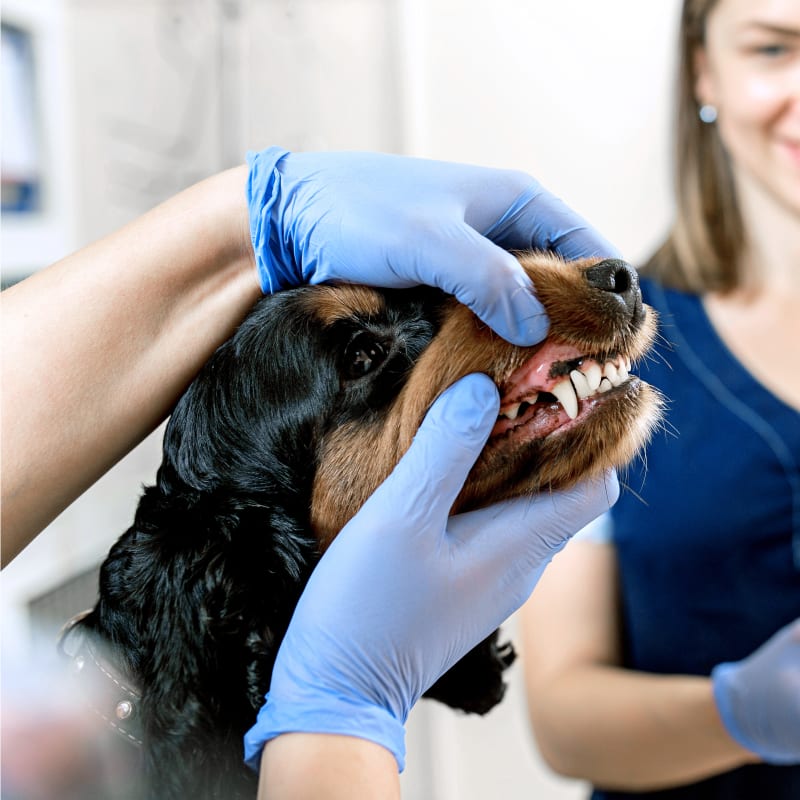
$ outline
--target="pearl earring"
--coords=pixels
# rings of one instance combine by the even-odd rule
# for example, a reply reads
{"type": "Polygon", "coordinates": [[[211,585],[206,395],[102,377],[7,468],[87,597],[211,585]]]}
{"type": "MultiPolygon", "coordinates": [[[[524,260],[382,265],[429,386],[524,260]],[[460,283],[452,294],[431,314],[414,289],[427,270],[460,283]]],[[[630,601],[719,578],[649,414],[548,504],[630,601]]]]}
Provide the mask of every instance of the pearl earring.
{"type": "Polygon", "coordinates": [[[705,104],[700,107],[698,114],[701,121],[706,124],[713,124],[717,119],[718,114],[715,106],[711,104],[705,104]]]}

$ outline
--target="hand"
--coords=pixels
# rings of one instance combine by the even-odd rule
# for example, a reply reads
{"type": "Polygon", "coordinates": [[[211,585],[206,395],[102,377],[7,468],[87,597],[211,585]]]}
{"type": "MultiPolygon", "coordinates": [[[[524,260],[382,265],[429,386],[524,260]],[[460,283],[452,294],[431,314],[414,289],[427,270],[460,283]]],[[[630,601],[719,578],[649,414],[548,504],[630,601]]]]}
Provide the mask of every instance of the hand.
{"type": "Polygon", "coordinates": [[[275,147],[247,156],[250,169],[247,190],[252,241],[263,292],[274,292],[295,284],[343,281],[393,288],[429,283],[455,296],[505,339],[519,345],[532,345],[544,339],[549,325],[544,310],[531,291],[530,281],[508,249],[553,249],[568,259],[593,255],[618,256],[618,252],[563,203],[525,173],[374,153],[291,153],[275,147]]]}
{"type": "Polygon", "coordinates": [[[800,764],[800,618],[781,629],[750,656],[738,662],[718,665],[712,672],[714,695],[723,723],[733,739],[762,758],[766,762],[774,764],[800,764]]]}
{"type": "Polygon", "coordinates": [[[263,743],[285,732],[335,733],[370,739],[393,752],[402,771],[404,763],[404,723],[413,704],[450,667],[510,616],[529,596],[546,565],[575,532],[614,503],[619,492],[615,476],[577,486],[574,490],[515,500],[452,517],[448,514],[496,419],[499,406],[497,390],[486,376],[475,374],[462,379],[445,392],[430,409],[405,457],[334,541],[311,576],[278,653],[267,701],[245,740],[248,763],[256,767],[263,743]]]}

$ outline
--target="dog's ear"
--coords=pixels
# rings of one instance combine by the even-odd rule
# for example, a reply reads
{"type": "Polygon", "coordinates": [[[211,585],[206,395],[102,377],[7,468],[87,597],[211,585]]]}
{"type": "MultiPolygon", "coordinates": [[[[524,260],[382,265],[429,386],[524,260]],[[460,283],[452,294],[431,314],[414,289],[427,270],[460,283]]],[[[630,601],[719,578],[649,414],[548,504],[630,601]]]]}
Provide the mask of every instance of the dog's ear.
{"type": "Polygon", "coordinates": [[[310,325],[301,288],[261,299],[233,337],[216,351],[176,405],[167,426],[164,442],[162,489],[169,489],[170,480],[203,492],[220,489],[227,492],[266,495],[282,503],[307,498],[319,432],[316,427],[319,415],[308,410],[324,408],[339,389],[338,373],[329,348],[323,345],[322,332],[310,325]]]}
{"type": "Polygon", "coordinates": [[[254,719],[266,693],[277,649],[303,586],[316,559],[316,543],[283,516],[270,517],[267,510],[231,499],[227,502],[197,493],[166,498],[152,486],[141,499],[134,526],[117,541],[101,569],[100,601],[85,623],[108,643],[109,656],[142,690],[141,713],[145,744],[146,770],[155,786],[176,788],[163,797],[205,796],[238,797],[232,788],[240,783],[252,790],[241,764],[241,738],[254,719]],[[208,786],[218,786],[218,794],[208,794],[208,786]],[[196,796],[186,787],[196,787],[196,796]]]}
{"type": "Polygon", "coordinates": [[[425,693],[425,697],[439,701],[453,708],[467,712],[483,715],[489,711],[503,699],[506,689],[503,673],[517,658],[511,642],[499,643],[499,632],[495,631],[454,665],[425,693]]]}

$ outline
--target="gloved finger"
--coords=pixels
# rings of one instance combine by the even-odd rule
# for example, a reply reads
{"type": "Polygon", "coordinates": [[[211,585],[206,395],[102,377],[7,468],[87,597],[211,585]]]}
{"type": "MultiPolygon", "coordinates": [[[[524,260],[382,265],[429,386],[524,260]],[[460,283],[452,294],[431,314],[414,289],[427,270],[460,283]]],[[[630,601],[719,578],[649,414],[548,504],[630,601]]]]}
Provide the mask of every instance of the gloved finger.
{"type": "Polygon", "coordinates": [[[528,597],[541,573],[554,554],[560,551],[574,534],[613,506],[620,494],[616,473],[610,469],[600,477],[588,479],[567,490],[519,498],[453,517],[448,526],[448,534],[453,545],[452,568],[464,575],[496,582],[498,591],[508,597],[507,613],[511,613],[528,597]]]}
{"type": "Polygon", "coordinates": [[[595,256],[610,258],[621,258],[620,251],[590,226],[588,222],[559,198],[546,190],[539,184],[531,179],[531,183],[517,198],[505,214],[482,234],[501,247],[509,250],[528,249],[553,250],[568,260],[595,256]]]}
{"type": "Polygon", "coordinates": [[[543,307],[535,295],[535,288],[516,258],[481,235],[468,225],[459,221],[453,225],[425,231],[425,235],[419,236],[417,247],[406,250],[408,262],[392,264],[393,271],[410,275],[416,282],[434,285],[457,298],[498,334],[511,343],[523,346],[535,344],[543,340],[549,328],[549,321],[543,307]]]}
{"type": "Polygon", "coordinates": [[[391,474],[367,501],[356,516],[361,527],[386,530],[387,509],[391,509],[391,519],[401,521],[404,532],[430,529],[437,514],[443,531],[451,507],[484,445],[495,422],[499,408],[499,394],[493,382],[485,375],[471,373],[445,390],[428,411],[409,448],[391,474]]]}

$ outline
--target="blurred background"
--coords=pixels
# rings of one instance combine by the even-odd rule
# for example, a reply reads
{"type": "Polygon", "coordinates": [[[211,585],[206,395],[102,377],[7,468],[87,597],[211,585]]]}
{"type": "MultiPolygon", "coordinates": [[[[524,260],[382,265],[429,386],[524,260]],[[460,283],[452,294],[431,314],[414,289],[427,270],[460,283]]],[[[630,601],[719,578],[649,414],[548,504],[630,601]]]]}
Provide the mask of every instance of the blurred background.
{"type": "MultiPolygon", "coordinates": [[[[370,149],[526,170],[583,214],[635,263],[642,261],[665,233],[670,217],[670,107],[678,0],[400,0],[2,0],[2,279],[5,287],[114,229],[197,180],[242,161],[246,150],[278,144],[290,149],[370,149]]],[[[97,567],[111,543],[129,526],[142,484],[152,482],[159,460],[160,436],[158,431],[60,517],[2,573],[2,667],[4,676],[26,672],[36,694],[36,669],[63,621],[94,602],[97,567]]],[[[409,759],[402,786],[405,800],[471,800],[481,798],[568,800],[585,796],[585,786],[555,777],[542,765],[526,723],[520,665],[511,669],[508,699],[485,718],[472,720],[426,702],[415,708],[408,730],[409,759]]],[[[514,619],[505,628],[513,639],[514,619]]]]}

